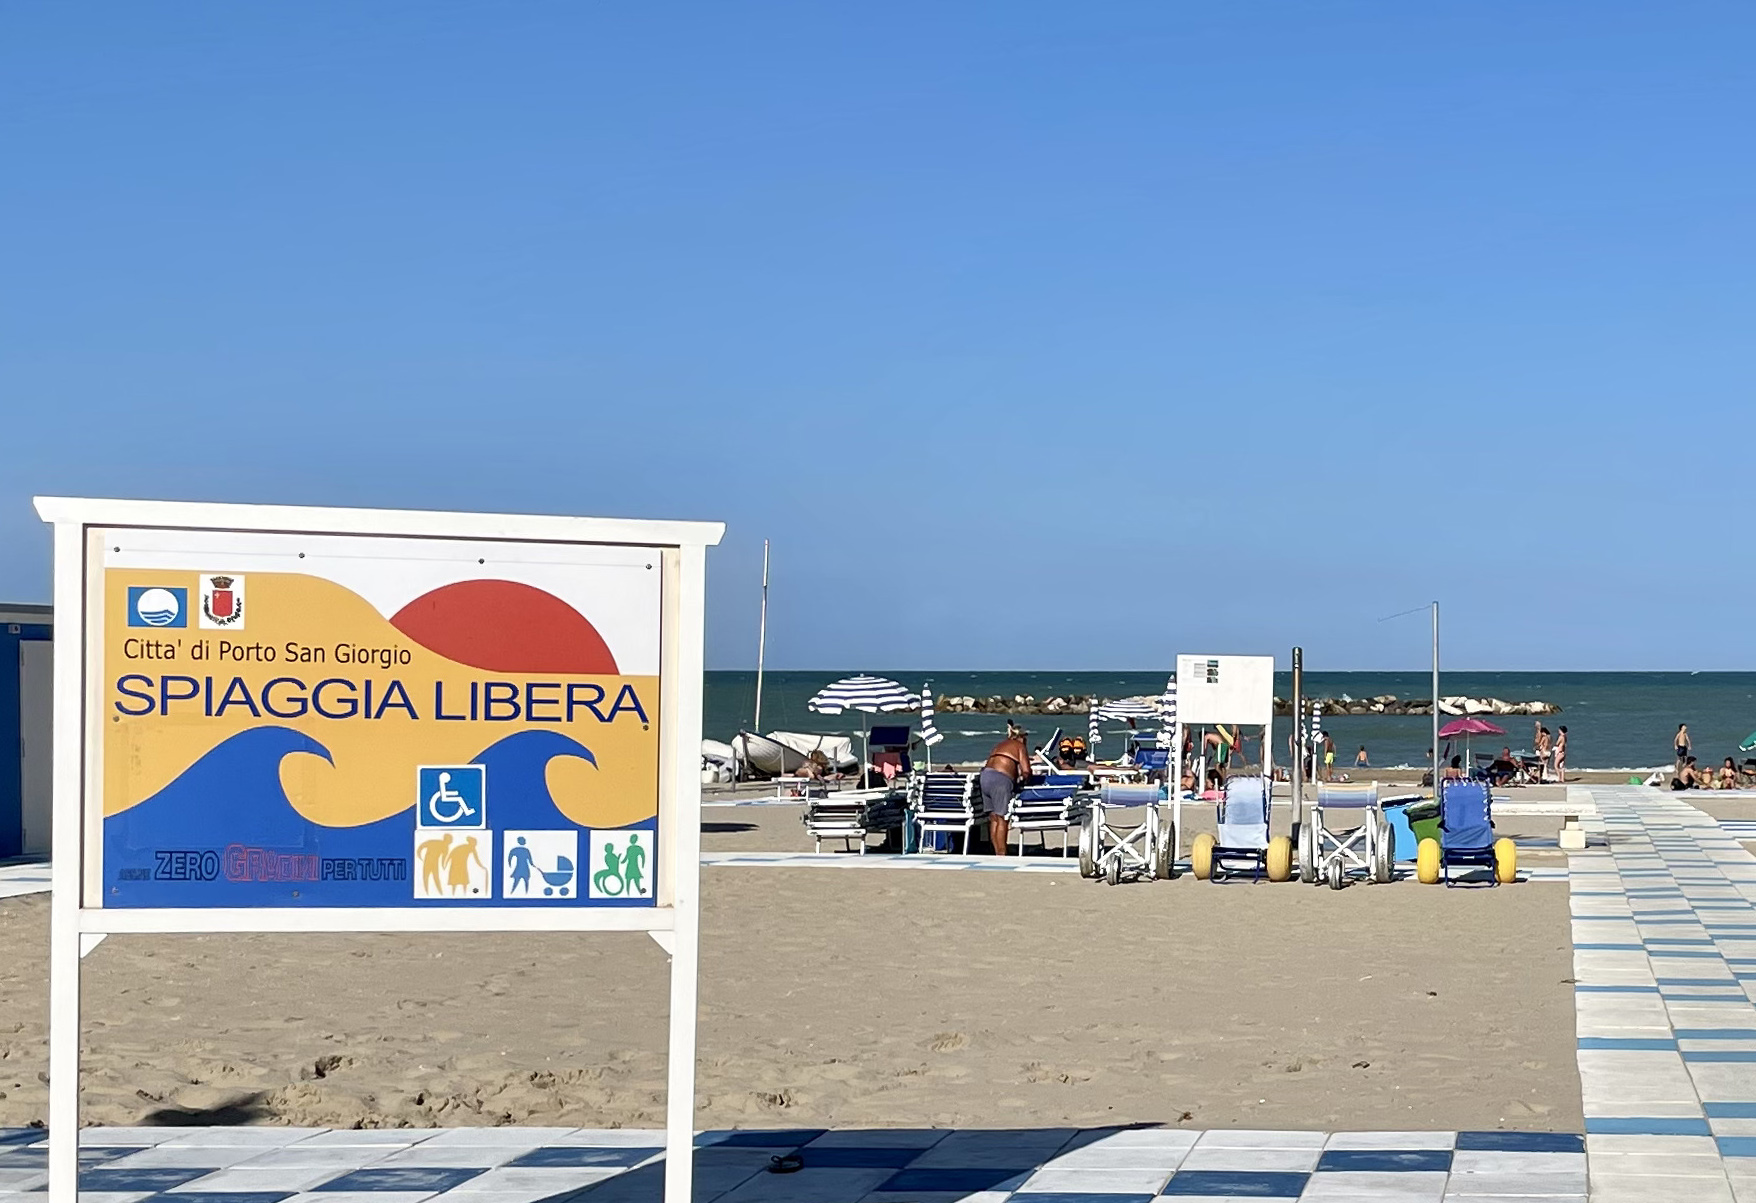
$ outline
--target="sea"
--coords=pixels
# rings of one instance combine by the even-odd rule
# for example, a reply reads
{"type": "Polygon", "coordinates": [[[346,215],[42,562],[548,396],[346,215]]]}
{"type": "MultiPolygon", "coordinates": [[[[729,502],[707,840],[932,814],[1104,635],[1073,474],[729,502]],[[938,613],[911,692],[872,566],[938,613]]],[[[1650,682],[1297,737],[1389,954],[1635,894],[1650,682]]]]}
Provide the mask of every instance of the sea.
{"type": "MultiPolygon", "coordinates": [[[[1568,726],[1570,768],[1644,772],[1672,763],[1672,743],[1679,722],[1687,722],[1700,760],[1717,764],[1756,730],[1756,673],[1588,673],[1459,671],[1442,674],[1440,694],[1555,703],[1562,711],[1538,720],[1528,716],[1489,717],[1506,735],[1476,737],[1474,751],[1530,750],[1536,722],[1568,726]]],[[[938,672],[914,670],[877,672],[916,690],[930,685],[933,694],[1046,698],[1076,694],[1112,698],[1160,694],[1167,681],[1166,672],[938,672]]],[[[1323,725],[1336,739],[1339,765],[1351,765],[1358,747],[1364,746],[1374,767],[1413,766],[1424,762],[1430,742],[1430,717],[1325,715],[1323,725]]],[[[858,735],[863,715],[815,715],[806,704],[820,688],[854,671],[768,671],[763,678],[761,729],[858,735]]],[[[715,671],[706,673],[704,734],[724,742],[753,725],[757,675],[752,671],[715,671]]],[[[1417,672],[1307,672],[1306,696],[1366,698],[1385,694],[1424,699],[1431,693],[1429,673],[1417,672]]],[[[983,758],[1005,730],[1003,715],[939,713],[934,721],[945,740],[931,751],[935,760],[964,762],[983,758]]],[[[1021,717],[1034,745],[1050,737],[1058,726],[1084,734],[1088,720],[1082,715],[1021,717]]],[[[1124,727],[1105,723],[1099,757],[1120,753],[1124,727]]],[[[865,717],[866,722],[910,722],[919,730],[919,716],[911,714],[865,717]]],[[[1291,674],[1276,673],[1276,695],[1290,698],[1291,674]]]]}

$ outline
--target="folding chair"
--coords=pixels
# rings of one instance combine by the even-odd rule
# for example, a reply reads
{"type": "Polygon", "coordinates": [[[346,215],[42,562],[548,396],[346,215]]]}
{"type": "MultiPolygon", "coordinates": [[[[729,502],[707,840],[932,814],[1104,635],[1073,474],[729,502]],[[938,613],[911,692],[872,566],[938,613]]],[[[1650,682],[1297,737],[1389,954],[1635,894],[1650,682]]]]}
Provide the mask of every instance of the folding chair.
{"type": "Polygon", "coordinates": [[[1299,879],[1307,884],[1323,880],[1335,891],[1344,887],[1349,876],[1356,870],[1362,871],[1373,881],[1381,883],[1392,881],[1394,860],[1394,832],[1380,805],[1375,784],[1320,784],[1317,797],[1299,831],[1299,879]],[[1350,830],[1332,830],[1326,821],[1329,810],[1357,811],[1360,822],[1350,830]]]}
{"type": "Polygon", "coordinates": [[[912,821],[918,829],[920,849],[925,852],[927,833],[961,833],[964,853],[968,854],[971,833],[981,816],[982,803],[977,786],[977,773],[920,773],[911,782],[911,801],[912,821]]]}
{"type": "Polygon", "coordinates": [[[1266,777],[1254,773],[1233,775],[1225,783],[1224,794],[1218,805],[1218,836],[1203,832],[1192,841],[1191,868],[1198,880],[1218,880],[1248,872],[1253,882],[1265,876],[1272,882],[1289,881],[1293,870],[1293,849],[1288,836],[1270,837],[1271,783],[1266,777]]]}
{"type": "Polygon", "coordinates": [[[1016,836],[1019,856],[1023,855],[1025,831],[1037,831],[1046,852],[1046,832],[1056,830],[1062,833],[1062,856],[1070,853],[1069,831],[1081,822],[1084,807],[1076,795],[1087,785],[1088,779],[1085,773],[1049,773],[1042,782],[1023,786],[1010,802],[1007,816],[1009,833],[1016,836]]]}
{"type": "Polygon", "coordinates": [[[1448,887],[1461,884],[1485,884],[1489,886],[1516,881],[1516,848],[1511,838],[1494,838],[1491,814],[1491,791],[1484,783],[1448,780],[1441,785],[1440,838],[1422,840],[1417,850],[1417,877],[1424,885],[1443,881],[1448,887]],[[1453,881],[1453,869],[1488,868],[1487,882],[1453,881]]]}

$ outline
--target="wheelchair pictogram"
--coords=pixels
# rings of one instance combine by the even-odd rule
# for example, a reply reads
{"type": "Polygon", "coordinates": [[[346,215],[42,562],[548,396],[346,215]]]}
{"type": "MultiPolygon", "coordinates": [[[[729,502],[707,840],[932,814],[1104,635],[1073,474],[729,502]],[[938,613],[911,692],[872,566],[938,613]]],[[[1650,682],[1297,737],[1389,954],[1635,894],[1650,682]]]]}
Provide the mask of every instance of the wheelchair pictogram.
{"type": "Polygon", "coordinates": [[[417,801],[417,826],[425,828],[462,828],[481,829],[486,828],[485,767],[478,765],[424,766],[418,770],[417,801]]]}

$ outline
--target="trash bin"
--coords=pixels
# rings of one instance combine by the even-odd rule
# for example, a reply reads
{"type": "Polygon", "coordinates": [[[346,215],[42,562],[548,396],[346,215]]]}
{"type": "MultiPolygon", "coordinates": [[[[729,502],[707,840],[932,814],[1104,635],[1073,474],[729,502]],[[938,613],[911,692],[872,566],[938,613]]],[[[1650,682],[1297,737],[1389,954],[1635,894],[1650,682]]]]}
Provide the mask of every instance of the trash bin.
{"type": "Polygon", "coordinates": [[[1387,802],[1383,808],[1394,833],[1394,856],[1397,861],[1412,861],[1416,859],[1419,840],[1426,838],[1439,838],[1440,803],[1433,798],[1398,802],[1387,802]]]}

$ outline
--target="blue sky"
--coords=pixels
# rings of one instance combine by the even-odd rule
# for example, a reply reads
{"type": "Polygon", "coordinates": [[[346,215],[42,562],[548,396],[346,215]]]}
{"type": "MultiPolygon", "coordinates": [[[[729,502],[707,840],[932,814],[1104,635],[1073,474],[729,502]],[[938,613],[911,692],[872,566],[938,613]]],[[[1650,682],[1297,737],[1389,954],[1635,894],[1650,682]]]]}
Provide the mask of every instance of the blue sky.
{"type": "Polygon", "coordinates": [[[1756,302],[1750,6],[1551,3],[469,5],[386,3],[13,6],[0,19],[0,412],[0,599],[46,599],[49,543],[27,500],[39,492],[724,519],[730,531],[711,561],[710,666],[753,664],[761,539],[776,542],[769,646],[775,667],[1156,668],[1180,651],[1278,652],[1300,642],[1315,668],[1419,668],[1427,652],[1420,620],[1375,621],[1436,596],[1445,606],[1448,660],[1469,668],[1756,668],[1748,435],[1756,302]]]}

